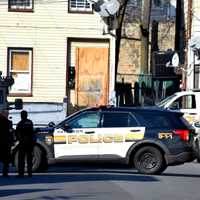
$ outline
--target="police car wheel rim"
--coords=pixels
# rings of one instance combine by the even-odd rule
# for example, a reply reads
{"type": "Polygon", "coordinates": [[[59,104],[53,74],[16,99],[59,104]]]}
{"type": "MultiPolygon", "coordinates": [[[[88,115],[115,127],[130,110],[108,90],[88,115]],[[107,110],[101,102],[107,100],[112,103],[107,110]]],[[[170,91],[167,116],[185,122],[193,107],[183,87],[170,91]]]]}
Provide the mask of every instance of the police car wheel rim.
{"type": "Polygon", "coordinates": [[[141,155],[140,160],[140,162],[139,160],[141,166],[146,169],[152,169],[156,167],[157,163],[157,161],[155,157],[152,153],[146,152],[148,153],[143,153],[145,154],[141,155]]]}
{"type": "Polygon", "coordinates": [[[160,174],[165,168],[163,157],[161,153],[157,148],[150,146],[144,146],[146,147],[142,147],[135,153],[134,160],[134,165],[137,170],[141,173],[148,174],[160,174]]]}

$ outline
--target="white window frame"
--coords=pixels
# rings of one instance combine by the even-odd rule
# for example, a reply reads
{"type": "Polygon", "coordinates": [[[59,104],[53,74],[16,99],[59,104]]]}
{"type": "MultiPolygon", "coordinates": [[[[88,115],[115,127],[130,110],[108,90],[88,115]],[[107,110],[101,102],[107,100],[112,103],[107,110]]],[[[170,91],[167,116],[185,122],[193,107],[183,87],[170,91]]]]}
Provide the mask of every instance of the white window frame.
{"type": "Polygon", "coordinates": [[[26,94],[31,95],[32,93],[32,66],[33,60],[32,62],[33,55],[33,49],[31,48],[9,48],[8,51],[9,56],[8,65],[9,75],[10,75],[14,78],[15,82],[11,87],[10,92],[11,96],[13,94],[26,94]],[[28,71],[24,70],[12,70],[12,65],[11,67],[12,59],[12,53],[14,53],[15,52],[28,52],[29,56],[29,67],[28,71]],[[18,77],[20,74],[20,78],[19,76],[18,79],[12,74],[18,74],[18,77]],[[26,82],[27,84],[25,84],[26,82]],[[28,86],[26,85],[28,84],[28,86]]]}
{"type": "Polygon", "coordinates": [[[69,5],[69,11],[74,12],[92,12],[92,4],[90,3],[86,0],[70,0],[68,1],[69,5]],[[75,3],[75,6],[72,7],[72,1],[76,2],[75,3]],[[89,8],[86,7],[87,4],[89,4],[89,8]]]}
{"type": "Polygon", "coordinates": [[[14,10],[32,10],[33,8],[33,0],[25,0],[28,1],[30,2],[30,6],[24,5],[19,5],[17,4],[18,0],[9,0],[9,9],[14,10]],[[15,5],[11,5],[11,1],[16,1],[16,4],[15,5]]]}

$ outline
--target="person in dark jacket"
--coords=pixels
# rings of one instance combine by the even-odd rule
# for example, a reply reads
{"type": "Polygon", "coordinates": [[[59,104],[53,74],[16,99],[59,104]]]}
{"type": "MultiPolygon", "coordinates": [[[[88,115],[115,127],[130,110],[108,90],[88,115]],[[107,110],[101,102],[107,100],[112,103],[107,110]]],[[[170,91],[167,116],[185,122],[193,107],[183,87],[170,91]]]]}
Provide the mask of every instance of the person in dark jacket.
{"type": "Polygon", "coordinates": [[[9,119],[8,121],[8,112],[5,110],[0,113],[0,133],[1,137],[0,144],[0,159],[2,162],[3,163],[2,174],[3,177],[8,177],[9,165],[9,164],[11,160],[11,148],[13,141],[12,135],[13,136],[11,131],[12,129],[12,123],[9,119]]]}
{"type": "Polygon", "coordinates": [[[32,159],[33,149],[35,142],[35,138],[33,128],[33,123],[30,119],[26,118],[28,117],[28,115],[27,111],[23,110],[22,112],[21,110],[21,121],[17,124],[16,131],[16,135],[18,142],[19,140],[19,145],[18,164],[18,177],[24,177],[25,163],[25,156],[27,159],[27,168],[28,176],[31,177],[32,175],[32,159]]]}

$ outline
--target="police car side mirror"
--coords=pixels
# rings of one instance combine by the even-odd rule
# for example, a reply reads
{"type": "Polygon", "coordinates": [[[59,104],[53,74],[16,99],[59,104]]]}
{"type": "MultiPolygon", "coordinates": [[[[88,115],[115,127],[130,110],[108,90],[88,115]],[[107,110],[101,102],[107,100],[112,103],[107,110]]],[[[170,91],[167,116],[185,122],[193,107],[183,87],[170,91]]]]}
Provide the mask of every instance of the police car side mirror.
{"type": "Polygon", "coordinates": [[[55,123],[53,122],[49,122],[48,127],[54,128],[55,127],[55,123]]]}
{"type": "Polygon", "coordinates": [[[68,123],[65,123],[64,126],[65,131],[66,130],[70,129],[70,127],[68,123]]]}

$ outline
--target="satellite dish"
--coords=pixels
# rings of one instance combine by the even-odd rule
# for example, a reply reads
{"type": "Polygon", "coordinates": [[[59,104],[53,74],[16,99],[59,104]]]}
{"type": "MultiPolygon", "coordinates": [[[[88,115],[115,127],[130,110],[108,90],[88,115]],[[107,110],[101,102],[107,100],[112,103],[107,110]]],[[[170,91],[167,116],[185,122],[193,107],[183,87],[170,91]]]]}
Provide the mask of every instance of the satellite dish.
{"type": "Polygon", "coordinates": [[[99,1],[93,4],[93,8],[95,12],[97,12],[100,16],[104,17],[108,17],[113,15],[119,10],[120,4],[117,0],[99,0],[99,1]]]}
{"type": "Polygon", "coordinates": [[[175,67],[173,68],[179,67],[179,62],[180,62],[178,53],[174,51],[168,51],[166,55],[168,57],[168,61],[165,66],[168,67],[175,67]]]}
{"type": "Polygon", "coordinates": [[[200,36],[193,36],[190,41],[189,44],[190,47],[194,53],[195,56],[197,56],[197,59],[200,60],[200,36]]]}
{"type": "Polygon", "coordinates": [[[178,67],[179,65],[179,56],[177,52],[176,51],[173,55],[171,60],[173,68],[174,67],[178,67]]]}

